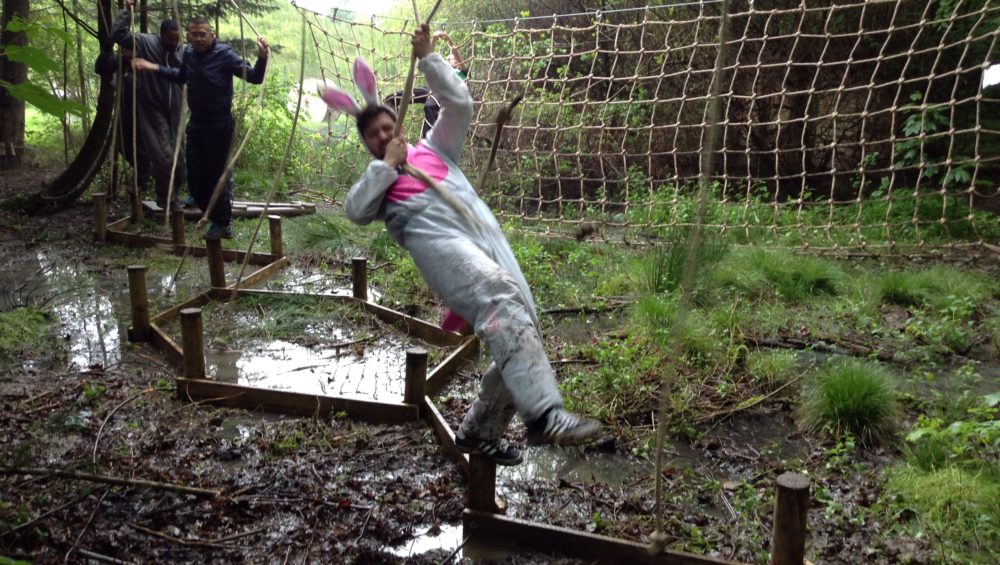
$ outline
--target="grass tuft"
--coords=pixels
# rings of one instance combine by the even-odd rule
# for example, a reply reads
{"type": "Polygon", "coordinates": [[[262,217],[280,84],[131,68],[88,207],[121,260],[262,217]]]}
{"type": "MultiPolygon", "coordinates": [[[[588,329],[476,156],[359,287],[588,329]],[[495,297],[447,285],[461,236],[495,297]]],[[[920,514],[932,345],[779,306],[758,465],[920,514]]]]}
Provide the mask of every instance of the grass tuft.
{"type": "Polygon", "coordinates": [[[746,360],[747,370],[753,382],[771,388],[784,384],[795,374],[797,367],[797,354],[793,351],[766,351],[756,350],[749,353],[746,360]]]}
{"type": "Polygon", "coordinates": [[[803,401],[800,407],[800,427],[807,432],[816,433],[827,432],[839,437],[845,434],[850,434],[867,444],[883,443],[891,439],[897,430],[900,410],[896,391],[888,374],[876,364],[852,359],[846,359],[826,366],[818,371],[805,388],[803,401]]]}
{"type": "Polygon", "coordinates": [[[943,266],[936,266],[929,269],[888,272],[878,279],[877,284],[882,302],[910,307],[920,307],[927,306],[939,311],[947,310],[958,299],[978,303],[988,298],[990,293],[988,285],[971,275],[954,268],[943,266]]]}
{"type": "Polygon", "coordinates": [[[816,295],[837,295],[848,278],[835,263],[822,259],[797,255],[790,252],[757,248],[747,248],[735,251],[726,257],[712,275],[715,283],[721,286],[733,288],[751,297],[769,298],[775,296],[795,302],[816,295]]]}

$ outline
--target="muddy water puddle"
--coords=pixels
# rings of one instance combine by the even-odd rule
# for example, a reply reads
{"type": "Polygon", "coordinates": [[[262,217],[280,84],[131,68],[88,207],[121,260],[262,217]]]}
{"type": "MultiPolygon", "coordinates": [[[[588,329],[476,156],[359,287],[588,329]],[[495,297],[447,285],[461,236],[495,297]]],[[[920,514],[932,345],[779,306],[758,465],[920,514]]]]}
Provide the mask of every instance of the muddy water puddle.
{"type": "Polygon", "coordinates": [[[414,535],[411,539],[399,546],[385,548],[387,552],[400,557],[406,558],[438,550],[450,553],[455,551],[464,544],[463,529],[461,524],[437,524],[433,525],[416,526],[414,535]]]}

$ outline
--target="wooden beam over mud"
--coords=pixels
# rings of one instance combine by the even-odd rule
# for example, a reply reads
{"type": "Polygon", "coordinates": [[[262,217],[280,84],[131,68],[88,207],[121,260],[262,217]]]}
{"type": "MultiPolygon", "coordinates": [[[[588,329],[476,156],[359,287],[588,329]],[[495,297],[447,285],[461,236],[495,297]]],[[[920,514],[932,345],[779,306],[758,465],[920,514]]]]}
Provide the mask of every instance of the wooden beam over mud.
{"type": "Polygon", "coordinates": [[[469,468],[469,456],[460,452],[455,445],[455,435],[441,413],[434,404],[430,397],[425,397],[421,412],[424,418],[432,427],[436,435],[441,446],[453,461],[460,466],[462,472],[467,475],[469,468]]]}
{"type": "Polygon", "coordinates": [[[710,557],[666,550],[658,554],[651,554],[647,546],[639,543],[552,526],[489,513],[467,510],[463,514],[463,537],[470,537],[467,548],[473,551],[475,546],[487,546],[491,549],[502,548],[514,551],[534,551],[584,560],[589,563],[644,565],[737,565],[737,562],[710,557]]]}
{"type": "MultiPolygon", "coordinates": [[[[189,255],[196,257],[205,257],[208,249],[204,246],[188,246],[175,244],[172,238],[166,238],[162,237],[122,231],[112,228],[113,224],[108,226],[105,239],[110,243],[115,243],[135,247],[155,247],[164,249],[173,254],[180,256],[184,255],[186,248],[189,255]]],[[[280,259],[269,253],[261,253],[255,252],[250,254],[249,263],[258,266],[263,266],[271,264],[280,259]]],[[[246,252],[230,249],[222,249],[223,259],[228,262],[242,262],[246,256],[246,252]]]]}
{"type": "Polygon", "coordinates": [[[334,413],[344,412],[350,417],[366,422],[380,424],[399,424],[419,420],[418,406],[393,403],[387,403],[338,397],[324,396],[280,390],[264,389],[198,379],[177,378],[177,395],[180,400],[203,401],[222,406],[245,409],[254,411],[259,410],[308,417],[330,418],[334,413]]]}
{"type": "Polygon", "coordinates": [[[474,358],[478,351],[478,339],[474,336],[469,336],[462,345],[448,356],[443,362],[433,369],[428,376],[426,386],[425,384],[426,395],[430,397],[436,396],[444,387],[450,378],[456,373],[463,363],[474,358]]]}

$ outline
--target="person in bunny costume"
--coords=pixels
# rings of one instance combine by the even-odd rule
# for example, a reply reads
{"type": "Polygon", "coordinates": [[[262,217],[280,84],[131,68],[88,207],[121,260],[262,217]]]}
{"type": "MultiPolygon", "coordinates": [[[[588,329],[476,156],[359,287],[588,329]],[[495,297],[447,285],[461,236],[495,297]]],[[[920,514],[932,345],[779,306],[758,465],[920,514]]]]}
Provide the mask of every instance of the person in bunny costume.
{"type": "Polygon", "coordinates": [[[457,164],[473,115],[473,103],[466,85],[438,53],[433,52],[427,23],[413,33],[412,42],[418,66],[441,105],[440,117],[425,138],[414,146],[395,136],[396,113],[379,102],[374,73],[362,59],[355,60],[354,79],[367,104],[362,109],[350,95],[334,87],[324,87],[320,94],[330,107],[355,116],[361,139],[375,158],[346,196],[347,217],[359,225],[382,219],[394,240],[408,251],[426,281],[455,315],[468,322],[489,350],[494,361],[484,375],[480,392],[456,433],[456,446],[465,453],[480,452],[502,466],[521,463],[521,451],[505,442],[503,435],[516,412],[527,425],[527,443],[535,445],[577,445],[593,439],[601,431],[600,423],[567,412],[544,347],[532,294],[495,216],[479,197],[457,164]],[[434,180],[430,184],[404,172],[403,164],[423,172],[434,180]]]}

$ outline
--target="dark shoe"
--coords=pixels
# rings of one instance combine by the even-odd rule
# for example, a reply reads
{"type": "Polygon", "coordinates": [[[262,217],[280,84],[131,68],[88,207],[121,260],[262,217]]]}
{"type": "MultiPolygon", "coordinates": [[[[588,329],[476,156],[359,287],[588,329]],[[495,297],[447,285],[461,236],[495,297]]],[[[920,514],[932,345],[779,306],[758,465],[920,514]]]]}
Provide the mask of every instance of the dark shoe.
{"type": "Polygon", "coordinates": [[[233,232],[230,226],[212,223],[208,231],[204,234],[203,238],[207,240],[224,239],[233,239],[233,232]]]}
{"type": "Polygon", "coordinates": [[[470,436],[465,436],[460,429],[456,435],[455,443],[458,450],[463,453],[480,453],[491,459],[496,465],[511,466],[516,465],[522,462],[522,454],[518,449],[508,444],[505,439],[489,440],[481,439],[470,436]]]}
{"type": "MultiPolygon", "coordinates": [[[[171,202],[169,209],[171,211],[179,211],[183,209],[182,204],[176,199],[171,202]]],[[[155,202],[161,211],[165,211],[167,208],[166,202],[158,200],[155,202]]]]}
{"type": "Polygon", "coordinates": [[[597,421],[579,417],[568,412],[561,408],[552,408],[545,415],[529,425],[526,436],[527,445],[540,445],[567,446],[583,444],[596,438],[601,433],[601,424],[597,421]]]}

